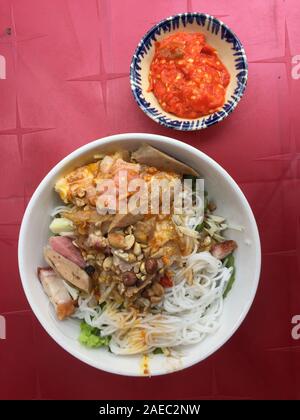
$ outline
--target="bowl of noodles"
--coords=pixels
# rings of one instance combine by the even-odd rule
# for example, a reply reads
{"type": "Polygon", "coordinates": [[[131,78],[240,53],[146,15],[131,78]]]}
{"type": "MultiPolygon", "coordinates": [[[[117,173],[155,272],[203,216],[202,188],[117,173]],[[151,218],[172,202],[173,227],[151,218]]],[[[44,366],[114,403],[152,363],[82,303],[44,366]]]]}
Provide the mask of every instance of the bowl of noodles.
{"type": "Polygon", "coordinates": [[[108,372],[133,376],[149,376],[169,373],[194,365],[212,354],[230,338],[244,319],[254,299],[259,280],[260,268],[260,243],[256,223],[249,204],[238,186],[223,168],[199,150],[171,138],[149,134],[130,133],[111,136],[91,142],[76,150],[56,165],[41,182],[30,200],[23,219],[19,239],[19,268],[24,291],[35,314],[49,335],[68,352],[85,363],[108,372]]]}

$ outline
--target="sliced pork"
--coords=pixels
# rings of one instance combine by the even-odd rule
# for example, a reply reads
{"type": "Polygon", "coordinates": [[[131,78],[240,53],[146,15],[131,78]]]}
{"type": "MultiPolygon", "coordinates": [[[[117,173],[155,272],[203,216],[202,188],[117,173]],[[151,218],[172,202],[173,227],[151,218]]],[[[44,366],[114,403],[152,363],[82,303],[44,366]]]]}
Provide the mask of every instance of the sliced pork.
{"type": "Polygon", "coordinates": [[[44,290],[48,296],[51,302],[54,306],[56,311],[57,317],[62,320],[68,317],[74,313],[75,309],[74,302],[69,294],[67,289],[64,284],[62,279],[53,269],[48,267],[49,268],[38,268],[38,276],[44,290]]]}
{"type": "Polygon", "coordinates": [[[237,247],[237,243],[233,240],[227,240],[225,241],[220,243],[216,243],[216,244],[212,246],[211,251],[212,255],[216,258],[220,259],[221,260],[225,258],[233,252],[237,247]]]}
{"type": "Polygon", "coordinates": [[[136,151],[132,153],[132,158],[139,163],[155,167],[164,171],[171,172],[176,172],[183,175],[188,174],[196,176],[199,174],[194,169],[187,165],[168,155],[153,147],[147,144],[142,144],[136,151]]]}
{"type": "Polygon", "coordinates": [[[55,251],[49,246],[44,247],[44,255],[45,259],[50,266],[58,274],[65,280],[86,293],[90,293],[92,286],[91,278],[89,276],[85,271],[76,264],[62,255],[55,251]]]}
{"type": "Polygon", "coordinates": [[[79,266],[79,267],[84,268],[86,263],[85,262],[79,249],[75,246],[70,238],[63,236],[58,236],[54,237],[50,237],[49,240],[49,244],[53,250],[79,266]]]}

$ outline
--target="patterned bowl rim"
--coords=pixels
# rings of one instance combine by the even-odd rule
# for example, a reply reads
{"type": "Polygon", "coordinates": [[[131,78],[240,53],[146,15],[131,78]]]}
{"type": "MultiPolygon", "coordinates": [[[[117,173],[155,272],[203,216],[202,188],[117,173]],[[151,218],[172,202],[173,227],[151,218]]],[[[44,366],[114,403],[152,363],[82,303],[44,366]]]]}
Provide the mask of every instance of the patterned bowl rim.
{"type": "MultiPolygon", "coordinates": [[[[209,14],[197,12],[187,12],[174,15],[162,20],[149,29],[140,41],[136,48],[130,64],[130,83],[132,92],[135,100],[143,112],[154,121],[166,127],[183,131],[192,131],[204,129],[216,124],[222,121],[232,113],[243,96],[245,90],[247,85],[248,77],[248,60],[242,43],[234,31],[221,20],[209,14]],[[153,115],[149,110],[149,104],[144,97],[142,89],[140,88],[140,93],[137,92],[136,85],[138,82],[135,75],[136,69],[143,58],[142,50],[143,50],[148,39],[159,29],[168,22],[170,22],[183,17],[189,17],[198,18],[203,17],[217,23],[222,27],[226,29],[233,38],[238,46],[239,46],[240,58],[244,66],[243,71],[243,82],[238,81],[238,86],[235,91],[235,97],[227,112],[222,108],[223,115],[216,115],[221,111],[216,111],[215,113],[205,116],[201,120],[197,119],[177,120],[175,115],[174,118],[167,118],[163,115],[153,115]],[[215,117],[212,122],[208,120],[213,117],[215,117]]],[[[222,106],[224,107],[228,102],[228,101],[222,106]]],[[[188,20],[186,25],[189,25],[188,20]]]]}

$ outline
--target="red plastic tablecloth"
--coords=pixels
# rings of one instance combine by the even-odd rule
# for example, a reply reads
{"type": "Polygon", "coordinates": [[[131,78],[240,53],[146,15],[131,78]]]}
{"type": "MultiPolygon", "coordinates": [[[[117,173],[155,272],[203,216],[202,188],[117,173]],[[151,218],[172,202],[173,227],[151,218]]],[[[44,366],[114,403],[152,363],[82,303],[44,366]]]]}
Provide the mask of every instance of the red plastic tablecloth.
{"type": "Polygon", "coordinates": [[[293,57],[300,53],[300,5],[298,0],[127,0],[0,0],[0,54],[6,58],[6,80],[0,80],[0,284],[0,314],[7,319],[7,339],[0,341],[0,398],[112,398],[127,399],[146,398],[173,399],[228,398],[300,398],[300,343],[291,337],[291,318],[300,312],[299,254],[300,248],[300,126],[299,122],[300,80],[292,79],[293,57]],[[200,364],[180,372],[157,378],[132,378],[120,377],[99,371],[81,363],[61,349],[44,331],[32,313],[22,290],[17,265],[17,245],[20,222],[27,202],[40,181],[53,165],[70,152],[89,141],[107,135],[122,132],[142,132],[157,133],[175,137],[200,149],[219,162],[238,182],[253,208],[261,234],[263,258],[261,281],[255,301],[248,316],[236,334],[216,353],[200,364]],[[168,130],[154,123],[138,109],[131,94],[128,75],[131,56],[142,35],[156,22],[167,16],[184,11],[201,11],[220,17],[237,33],[245,47],[249,62],[249,81],[244,98],[231,116],[219,125],[200,132],[186,133],[168,130]]]}

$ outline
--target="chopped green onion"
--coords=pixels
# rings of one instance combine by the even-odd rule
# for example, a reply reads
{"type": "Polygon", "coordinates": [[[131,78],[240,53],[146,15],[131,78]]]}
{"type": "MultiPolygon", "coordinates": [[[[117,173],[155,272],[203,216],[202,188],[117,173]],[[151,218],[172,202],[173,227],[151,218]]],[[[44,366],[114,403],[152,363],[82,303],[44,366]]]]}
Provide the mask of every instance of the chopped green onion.
{"type": "Polygon", "coordinates": [[[223,295],[224,300],[232,288],[233,285],[235,280],[235,259],[232,253],[225,259],[224,264],[224,266],[228,268],[232,268],[232,272],[226,287],[223,294],[223,295]]]}
{"type": "Polygon", "coordinates": [[[202,222],[202,223],[197,225],[195,229],[197,232],[201,232],[204,228],[204,222],[202,222]]]}
{"type": "Polygon", "coordinates": [[[196,190],[196,181],[198,177],[197,177],[193,175],[187,174],[188,175],[184,175],[183,178],[184,179],[191,179],[192,181],[192,192],[194,193],[196,190]]]}
{"type": "Polygon", "coordinates": [[[156,348],[155,350],[154,348],[153,354],[164,354],[163,350],[161,349],[163,348],[156,348]]]}

